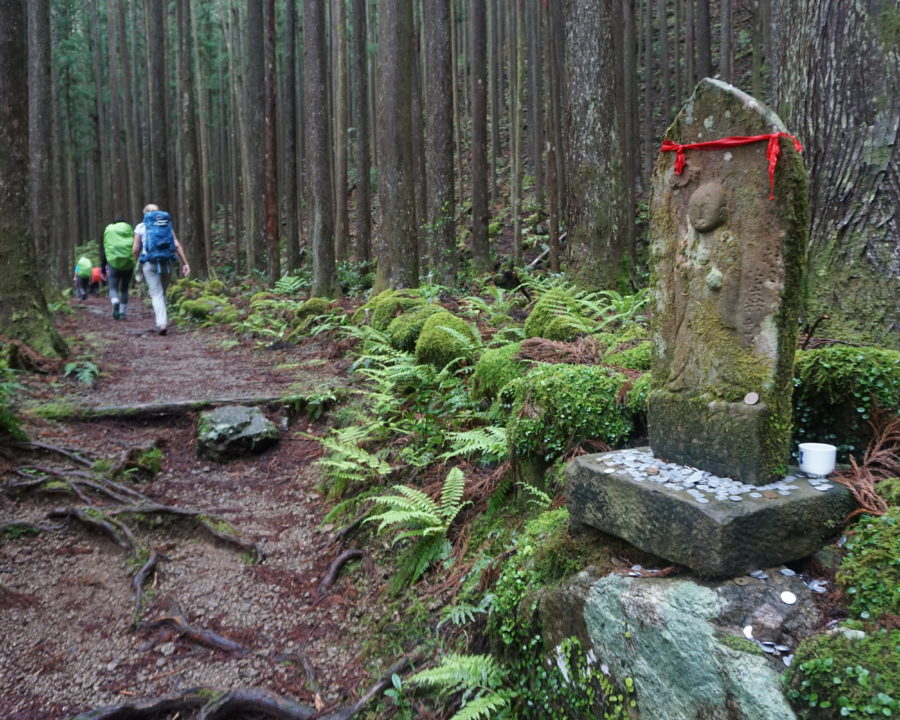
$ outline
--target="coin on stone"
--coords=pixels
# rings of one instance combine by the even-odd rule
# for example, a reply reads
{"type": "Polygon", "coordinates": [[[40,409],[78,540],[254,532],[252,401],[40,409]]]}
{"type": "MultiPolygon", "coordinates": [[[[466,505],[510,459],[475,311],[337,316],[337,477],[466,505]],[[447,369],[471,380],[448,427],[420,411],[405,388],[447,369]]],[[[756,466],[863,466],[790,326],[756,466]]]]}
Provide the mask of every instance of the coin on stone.
{"type": "Polygon", "coordinates": [[[754,405],[758,403],[759,397],[758,393],[754,392],[748,392],[744,398],[744,403],[748,405],[754,405]]]}

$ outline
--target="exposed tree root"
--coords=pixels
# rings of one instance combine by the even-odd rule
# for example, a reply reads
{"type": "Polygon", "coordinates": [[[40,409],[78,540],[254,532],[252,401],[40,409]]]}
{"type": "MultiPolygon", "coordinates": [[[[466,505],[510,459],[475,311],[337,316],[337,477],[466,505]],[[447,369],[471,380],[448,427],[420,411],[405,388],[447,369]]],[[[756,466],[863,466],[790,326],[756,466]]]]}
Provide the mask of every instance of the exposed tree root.
{"type": "Polygon", "coordinates": [[[130,552],[135,552],[138,544],[131,530],[122,523],[110,518],[95,508],[91,507],[81,508],[70,507],[66,508],[56,508],[47,514],[47,518],[74,518],[89,527],[98,529],[110,535],[115,542],[130,552]]]}
{"type": "Polygon", "coordinates": [[[363,557],[363,552],[358,549],[349,549],[341,553],[331,564],[325,576],[317,589],[317,594],[321,596],[327,592],[335,582],[340,571],[344,564],[355,559],[359,559],[363,557]]]}
{"type": "Polygon", "coordinates": [[[348,707],[319,711],[264,688],[241,688],[223,692],[207,689],[192,689],[181,693],[100,708],[77,715],[73,720],[153,720],[165,713],[197,713],[194,720],[227,720],[231,718],[259,715],[276,720],[350,720],[392,684],[392,675],[402,673],[425,656],[417,650],[413,655],[403,658],[388,669],[379,681],[370,687],[358,700],[348,707]]]}
{"type": "Polygon", "coordinates": [[[160,559],[165,558],[155,548],[151,553],[147,561],[135,575],[132,581],[132,587],[135,593],[134,610],[134,621],[136,625],[139,622],[142,610],[142,606],[143,584],[155,568],[160,559]]]}
{"type": "Polygon", "coordinates": [[[169,614],[152,621],[138,623],[138,628],[151,630],[170,625],[180,636],[198,644],[214,649],[222,650],[226,652],[244,653],[248,650],[242,645],[209,630],[195,627],[189,623],[177,602],[169,601],[169,614]]]}
{"type": "Polygon", "coordinates": [[[239,536],[230,525],[220,518],[195,510],[158,503],[142,493],[127,486],[109,479],[96,477],[88,472],[76,470],[60,470],[43,466],[32,465],[14,468],[13,472],[27,480],[6,485],[6,491],[35,491],[49,493],[70,493],[76,495],[87,507],[81,509],[71,508],[69,512],[55,517],[69,516],[98,527],[113,535],[117,542],[133,552],[138,545],[131,531],[124,522],[113,517],[120,515],[138,515],[161,514],[191,519],[215,537],[250,554],[253,560],[259,562],[264,556],[263,551],[254,543],[239,536]],[[90,493],[115,502],[119,506],[99,508],[91,497],[90,493]],[[118,529],[118,533],[103,525],[103,521],[118,529]],[[130,539],[130,545],[122,543],[120,535],[130,539]],[[57,482],[48,482],[47,476],[54,478],[57,482]],[[45,477],[35,477],[34,472],[40,473],[45,477]]]}
{"type": "Polygon", "coordinates": [[[182,693],[172,694],[153,699],[139,700],[118,705],[100,708],[77,715],[73,720],[131,720],[154,719],[165,713],[189,711],[196,711],[209,702],[210,694],[208,690],[192,689],[182,693]]]}
{"type": "Polygon", "coordinates": [[[59,454],[79,464],[89,467],[92,467],[93,462],[76,454],[79,452],[84,453],[85,451],[75,449],[71,450],[35,441],[28,441],[30,442],[19,443],[15,446],[21,449],[26,449],[43,450],[59,454]]]}

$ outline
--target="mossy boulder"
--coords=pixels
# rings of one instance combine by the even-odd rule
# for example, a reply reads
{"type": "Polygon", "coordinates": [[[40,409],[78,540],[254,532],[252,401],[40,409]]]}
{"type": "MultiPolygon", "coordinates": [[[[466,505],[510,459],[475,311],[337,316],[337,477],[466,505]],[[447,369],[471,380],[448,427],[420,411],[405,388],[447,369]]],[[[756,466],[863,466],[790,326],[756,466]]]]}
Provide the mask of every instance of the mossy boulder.
{"type": "Polygon", "coordinates": [[[312,317],[324,314],[332,307],[332,301],[325,298],[315,297],[311,297],[299,305],[296,310],[294,316],[297,321],[305,321],[312,317]]]}
{"type": "Polygon", "coordinates": [[[195,299],[203,294],[203,283],[185,278],[182,278],[169,285],[167,292],[167,298],[170,303],[175,304],[180,303],[182,299],[195,299]]]}
{"type": "Polygon", "coordinates": [[[231,294],[226,285],[221,280],[215,279],[211,279],[206,284],[206,289],[208,293],[216,295],[228,297],[231,294]]]}
{"type": "Polygon", "coordinates": [[[284,299],[277,294],[270,291],[261,291],[252,295],[249,302],[252,308],[272,300],[280,300],[284,299]]]}
{"type": "Polygon", "coordinates": [[[517,457],[535,456],[551,462],[585,439],[598,439],[613,445],[625,439],[633,429],[629,412],[617,402],[617,396],[627,378],[606,367],[558,364],[536,366],[526,377],[509,383],[501,392],[501,401],[512,401],[511,420],[506,427],[512,452],[517,457]]]}
{"type": "Polygon", "coordinates": [[[516,359],[522,343],[515,342],[499,347],[486,350],[477,361],[471,379],[471,395],[475,400],[484,399],[493,400],[506,384],[521,377],[526,373],[528,366],[526,362],[516,359]]]}
{"type": "Polygon", "coordinates": [[[179,305],[180,310],[191,317],[200,320],[212,320],[219,323],[226,323],[233,322],[237,317],[237,310],[231,306],[227,298],[209,295],[204,295],[194,300],[183,299],[179,305]]]}
{"type": "Polygon", "coordinates": [[[831,443],[839,447],[839,459],[846,459],[847,453],[854,453],[858,459],[872,436],[868,421],[876,405],[885,411],[895,414],[900,410],[900,352],[883,348],[832,345],[823,348],[797,352],[794,373],[793,416],[795,442],[814,441],[831,443]]]}
{"type": "Polygon", "coordinates": [[[368,320],[372,327],[378,330],[384,331],[396,316],[416,306],[425,304],[426,302],[419,291],[414,289],[405,289],[403,290],[385,290],[374,297],[356,311],[352,318],[354,323],[361,324],[368,320]]]}
{"type": "Polygon", "coordinates": [[[587,332],[591,329],[586,319],[580,315],[578,303],[570,294],[559,288],[553,288],[542,295],[535,305],[525,322],[524,327],[526,337],[540,337],[552,340],[567,341],[587,332]]]}
{"type": "Polygon", "coordinates": [[[430,303],[424,305],[420,305],[394,318],[387,327],[386,332],[394,348],[408,352],[413,352],[420,333],[427,319],[438,312],[445,312],[441,306],[430,303]]]}
{"type": "Polygon", "coordinates": [[[470,363],[480,349],[481,341],[477,331],[471,324],[445,311],[429,315],[423,325],[416,343],[415,352],[417,363],[430,364],[441,369],[454,360],[459,360],[464,364],[470,363]]]}
{"type": "Polygon", "coordinates": [[[862,720],[874,717],[897,717],[900,707],[898,692],[900,685],[900,665],[897,661],[897,650],[900,645],[900,629],[876,629],[866,632],[845,628],[837,628],[833,631],[804,640],[797,650],[784,678],[787,695],[800,720],[830,720],[834,718],[849,718],[853,720],[862,720]]]}

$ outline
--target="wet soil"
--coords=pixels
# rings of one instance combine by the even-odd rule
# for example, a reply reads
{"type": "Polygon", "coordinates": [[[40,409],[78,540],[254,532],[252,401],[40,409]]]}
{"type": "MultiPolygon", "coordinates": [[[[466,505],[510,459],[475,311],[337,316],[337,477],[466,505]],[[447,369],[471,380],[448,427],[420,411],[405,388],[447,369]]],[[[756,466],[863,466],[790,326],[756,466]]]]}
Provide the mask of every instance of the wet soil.
{"type": "MultiPolygon", "coordinates": [[[[266,559],[256,565],[185,520],[144,523],[136,529],[141,542],[166,555],[148,586],[143,620],[162,617],[175,602],[191,623],[244,645],[243,654],[207,648],[165,629],[136,629],[134,622],[133,564],[114,541],[75,522],[62,523],[45,517],[52,508],[77,504],[73,497],[26,494],[0,496],[0,525],[22,520],[45,528],[38,536],[0,539],[0,717],[18,720],[67,718],[90,708],[195,688],[265,687],[311,705],[334,707],[358,696],[388,663],[371,659],[371,629],[360,620],[378,616],[383,578],[369,557],[345,566],[331,591],[321,596],[316,591],[332,560],[346,547],[334,541],[334,527],[322,523],[327,507],[317,488],[319,445],[303,433],[324,434],[324,425],[286,417],[280,407],[271,404],[263,409],[282,429],[280,442],[265,453],[219,465],[195,454],[196,412],[136,419],[125,416],[62,422],[31,420],[27,429],[32,440],[86,451],[92,458],[118,458],[127,448],[158,442],[164,450],[163,472],[138,487],[156,501],[217,514],[262,548],[266,559]]],[[[149,308],[133,300],[128,321],[113,322],[106,298],[91,298],[61,324],[77,354],[92,359],[102,373],[90,388],[57,376],[31,385],[28,392],[38,399],[72,401],[92,407],[137,403],[252,398],[295,394],[298,388],[323,388],[344,383],[346,361],[332,348],[312,345],[271,350],[210,330],[174,326],[164,338],[152,332],[153,318],[149,308]]],[[[15,481],[12,468],[32,464],[72,470],[73,463],[51,452],[19,452],[0,467],[0,485],[15,481]]]]}

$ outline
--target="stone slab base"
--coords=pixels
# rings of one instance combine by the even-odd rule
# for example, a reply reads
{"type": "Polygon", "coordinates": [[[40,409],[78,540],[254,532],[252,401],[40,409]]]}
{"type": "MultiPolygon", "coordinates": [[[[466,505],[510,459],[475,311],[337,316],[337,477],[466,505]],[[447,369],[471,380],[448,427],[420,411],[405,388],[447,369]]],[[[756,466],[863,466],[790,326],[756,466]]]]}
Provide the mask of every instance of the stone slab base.
{"type": "Polygon", "coordinates": [[[669,461],[706,469],[714,473],[757,485],[769,483],[784,464],[788,454],[788,443],[774,439],[775,414],[768,404],[747,405],[742,403],[710,402],[656,390],[650,395],[648,413],[648,427],[651,445],[658,456],[669,461]]]}
{"type": "Polygon", "coordinates": [[[713,499],[702,503],[684,491],[637,479],[626,471],[611,468],[603,461],[608,454],[582,455],[567,466],[568,506],[571,519],[623,539],[643,550],[687,567],[706,577],[730,576],[803,558],[817,551],[841,531],[846,517],[856,506],[851,493],[839,484],[822,492],[803,481],[787,495],[767,491],[758,498],[746,497],[739,501],[713,499]]]}

